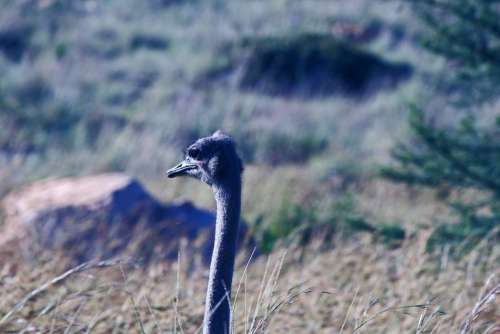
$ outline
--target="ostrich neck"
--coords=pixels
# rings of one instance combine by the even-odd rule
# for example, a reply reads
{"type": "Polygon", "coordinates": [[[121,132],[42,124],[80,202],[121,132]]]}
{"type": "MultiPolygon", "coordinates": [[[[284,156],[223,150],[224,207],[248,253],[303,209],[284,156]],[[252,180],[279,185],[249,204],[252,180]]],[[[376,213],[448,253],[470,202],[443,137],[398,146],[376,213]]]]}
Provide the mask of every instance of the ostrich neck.
{"type": "Polygon", "coordinates": [[[230,332],[231,310],[231,305],[230,301],[232,280],[236,250],[236,246],[240,216],[241,200],[241,179],[223,186],[212,187],[214,194],[217,206],[214,247],[211,260],[208,286],[205,305],[204,334],[225,334],[230,332]]]}

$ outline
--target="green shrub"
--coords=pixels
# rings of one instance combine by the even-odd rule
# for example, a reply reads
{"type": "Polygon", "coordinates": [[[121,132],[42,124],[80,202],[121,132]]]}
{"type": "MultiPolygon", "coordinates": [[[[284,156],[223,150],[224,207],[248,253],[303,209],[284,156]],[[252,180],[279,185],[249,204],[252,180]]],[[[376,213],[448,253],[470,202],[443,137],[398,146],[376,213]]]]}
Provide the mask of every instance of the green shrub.
{"type": "Polygon", "coordinates": [[[493,213],[490,215],[480,215],[468,206],[464,206],[459,204],[455,204],[455,209],[460,213],[461,221],[451,224],[439,224],[435,229],[427,241],[426,248],[428,252],[441,252],[447,246],[450,254],[458,258],[468,253],[483,240],[487,237],[494,244],[500,243],[500,225],[498,219],[500,216],[500,206],[496,205],[493,208],[493,213]]]}
{"type": "Polygon", "coordinates": [[[393,150],[393,156],[398,164],[382,169],[382,175],[394,181],[435,188],[441,201],[447,202],[458,218],[458,222],[454,224],[439,224],[429,240],[427,249],[430,251],[439,250],[438,245],[451,245],[451,252],[460,249],[457,255],[463,254],[468,251],[484,237],[496,228],[500,227],[500,190],[498,161],[500,161],[500,147],[497,139],[500,135],[500,121],[487,129],[479,128],[473,118],[464,118],[459,126],[444,129],[435,127],[428,123],[422,110],[415,107],[409,119],[414,138],[412,144],[400,144],[393,150]]]}
{"type": "Polygon", "coordinates": [[[66,43],[61,42],[57,44],[55,48],[55,52],[56,58],[60,60],[66,56],[68,51],[68,47],[66,43]]]}
{"type": "Polygon", "coordinates": [[[396,164],[383,170],[383,175],[397,182],[433,188],[457,215],[457,222],[453,224],[442,224],[438,226],[428,241],[428,250],[432,251],[446,245],[459,255],[469,250],[482,239],[500,227],[500,117],[496,117],[496,123],[491,121],[486,125],[481,125],[480,117],[474,117],[477,111],[488,102],[498,100],[500,77],[500,26],[499,22],[500,8],[495,1],[485,0],[407,0],[422,22],[422,45],[432,53],[444,57],[449,65],[432,86],[431,91],[445,87],[447,107],[454,107],[457,112],[467,110],[467,116],[444,124],[439,124],[442,107],[435,108],[429,99],[410,106],[411,114],[409,120],[411,138],[407,143],[397,145],[392,153],[396,164]],[[453,106],[448,101],[454,101],[453,106]]]}
{"type": "Polygon", "coordinates": [[[395,247],[400,246],[405,239],[406,235],[406,231],[400,225],[392,224],[381,224],[376,227],[375,233],[375,237],[379,239],[390,247],[395,247]]]}
{"type": "Polygon", "coordinates": [[[308,225],[315,221],[314,211],[284,198],[279,208],[274,212],[266,220],[265,226],[257,226],[263,230],[256,232],[261,235],[258,238],[260,242],[260,248],[263,252],[267,253],[271,252],[277,242],[288,238],[295,232],[304,226],[308,225]]]}
{"type": "Polygon", "coordinates": [[[0,151],[14,153],[38,153],[42,155],[50,149],[62,150],[63,152],[95,146],[103,130],[111,130],[115,131],[123,128],[126,124],[126,114],[115,114],[111,112],[86,110],[84,102],[79,100],[74,104],[57,98],[54,93],[54,89],[46,78],[36,75],[32,77],[20,78],[18,82],[11,82],[0,87],[0,120],[3,126],[0,136],[0,151]]]}
{"type": "Polygon", "coordinates": [[[0,136],[0,149],[16,152],[36,151],[47,148],[49,144],[59,145],[68,139],[66,135],[71,132],[80,119],[79,113],[62,104],[53,103],[53,89],[46,79],[39,76],[23,78],[17,83],[0,87],[0,104],[1,110],[0,117],[4,126],[3,130],[0,136]]]}
{"type": "Polygon", "coordinates": [[[405,230],[397,225],[383,225],[375,226],[371,224],[357,210],[353,197],[349,194],[333,199],[328,199],[326,203],[320,204],[321,197],[325,198],[324,194],[308,203],[296,203],[285,197],[276,211],[270,214],[268,218],[260,217],[254,227],[254,233],[262,251],[268,253],[279,243],[294,241],[303,247],[309,244],[314,238],[319,237],[326,248],[330,247],[334,236],[349,238],[358,232],[373,233],[375,240],[379,240],[392,247],[399,246],[406,236],[405,230]]]}

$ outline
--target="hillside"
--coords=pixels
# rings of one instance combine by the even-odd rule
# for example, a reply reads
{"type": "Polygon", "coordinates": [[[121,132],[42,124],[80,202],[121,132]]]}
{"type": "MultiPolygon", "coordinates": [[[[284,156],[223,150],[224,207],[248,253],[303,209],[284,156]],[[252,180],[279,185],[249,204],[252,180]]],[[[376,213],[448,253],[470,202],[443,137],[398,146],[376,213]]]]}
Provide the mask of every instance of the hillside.
{"type": "Polygon", "coordinates": [[[178,156],[181,149],[195,138],[221,127],[235,137],[247,162],[262,165],[303,164],[316,159],[331,169],[358,161],[359,170],[386,159],[388,148],[400,132],[388,130],[402,127],[406,116],[401,109],[403,97],[418,88],[424,59],[413,54],[413,30],[407,19],[408,13],[391,4],[373,5],[369,2],[357,1],[348,6],[327,0],[320,3],[274,1],[274,5],[247,2],[145,1],[138,4],[132,1],[71,1],[45,1],[3,2],[0,21],[0,66],[3,76],[0,92],[1,117],[4,128],[0,140],[2,171],[2,189],[44,176],[86,174],[98,171],[125,171],[138,176],[156,177],[178,156]],[[318,79],[325,66],[336,72],[336,68],[345,68],[344,79],[338,78],[335,90],[319,87],[333,87],[326,78],[318,79]],[[276,71],[297,72],[296,83],[280,82],[280,74],[266,69],[265,61],[276,71]],[[299,38],[315,33],[320,39],[307,39],[310,45],[301,55],[295,52],[304,44],[299,38]],[[272,65],[281,62],[279,56],[289,60],[282,68],[272,65]],[[249,73],[263,79],[261,84],[254,83],[249,73]],[[307,62],[317,65],[318,71],[307,69],[307,62]],[[347,60],[357,64],[351,69],[345,66],[347,60]]]}

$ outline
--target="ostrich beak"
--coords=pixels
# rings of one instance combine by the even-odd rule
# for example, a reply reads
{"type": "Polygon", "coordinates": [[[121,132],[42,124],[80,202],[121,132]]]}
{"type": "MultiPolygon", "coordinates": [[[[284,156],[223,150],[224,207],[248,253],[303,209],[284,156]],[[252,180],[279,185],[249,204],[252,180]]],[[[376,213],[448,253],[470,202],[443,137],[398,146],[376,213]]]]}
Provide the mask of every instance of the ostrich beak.
{"type": "Polygon", "coordinates": [[[188,161],[185,160],[180,163],[166,172],[168,178],[173,178],[179,176],[188,175],[187,171],[194,169],[198,167],[197,165],[188,161]]]}

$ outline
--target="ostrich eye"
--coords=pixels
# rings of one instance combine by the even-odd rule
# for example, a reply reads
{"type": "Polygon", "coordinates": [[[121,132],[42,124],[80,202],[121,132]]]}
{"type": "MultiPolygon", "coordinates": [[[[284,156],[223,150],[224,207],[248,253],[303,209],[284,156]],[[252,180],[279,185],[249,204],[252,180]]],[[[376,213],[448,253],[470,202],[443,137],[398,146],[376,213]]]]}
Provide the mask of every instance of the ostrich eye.
{"type": "Polygon", "coordinates": [[[188,156],[194,159],[198,159],[200,156],[200,150],[196,148],[189,148],[187,152],[188,156]]]}

